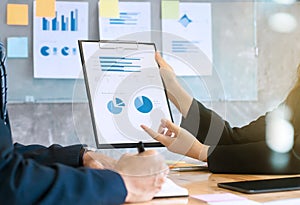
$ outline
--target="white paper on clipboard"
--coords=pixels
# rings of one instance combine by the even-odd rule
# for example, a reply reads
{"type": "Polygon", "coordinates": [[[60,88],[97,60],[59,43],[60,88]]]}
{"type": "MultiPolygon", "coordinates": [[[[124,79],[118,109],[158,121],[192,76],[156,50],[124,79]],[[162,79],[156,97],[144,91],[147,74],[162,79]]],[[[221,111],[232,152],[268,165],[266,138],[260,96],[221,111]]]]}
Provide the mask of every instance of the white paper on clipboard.
{"type": "Polygon", "coordinates": [[[155,56],[156,48],[154,43],[147,43],[119,41],[102,41],[79,41],[84,77],[88,95],[93,125],[97,146],[98,148],[125,147],[135,147],[137,142],[143,141],[146,146],[161,146],[161,144],[154,140],[139,127],[142,123],[157,131],[161,119],[164,118],[172,120],[169,105],[157,64],[155,60],[155,56]]]}

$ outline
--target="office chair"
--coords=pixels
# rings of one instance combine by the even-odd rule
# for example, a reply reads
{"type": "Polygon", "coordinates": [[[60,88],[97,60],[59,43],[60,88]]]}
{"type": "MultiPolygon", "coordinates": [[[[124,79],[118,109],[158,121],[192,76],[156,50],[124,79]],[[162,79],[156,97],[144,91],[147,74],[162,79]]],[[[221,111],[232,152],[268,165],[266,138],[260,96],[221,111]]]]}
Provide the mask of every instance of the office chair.
{"type": "Polygon", "coordinates": [[[7,110],[7,80],[6,67],[5,62],[6,64],[6,51],[4,46],[2,42],[0,40],[0,81],[1,87],[0,108],[0,116],[2,120],[3,120],[5,124],[8,123],[7,110]]]}

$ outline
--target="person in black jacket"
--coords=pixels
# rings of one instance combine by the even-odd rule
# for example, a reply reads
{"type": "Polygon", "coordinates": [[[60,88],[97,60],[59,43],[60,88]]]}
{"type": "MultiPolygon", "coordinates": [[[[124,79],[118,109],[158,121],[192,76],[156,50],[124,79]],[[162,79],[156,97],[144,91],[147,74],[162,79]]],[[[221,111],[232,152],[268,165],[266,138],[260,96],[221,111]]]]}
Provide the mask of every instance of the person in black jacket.
{"type": "Polygon", "coordinates": [[[260,174],[300,174],[300,168],[300,80],[300,65],[298,69],[298,80],[293,88],[289,93],[286,99],[274,110],[265,114],[247,125],[240,128],[236,127],[231,127],[229,123],[221,118],[219,115],[191,97],[180,85],[173,70],[161,57],[157,52],[156,59],[160,67],[160,72],[165,84],[167,92],[169,98],[182,114],[182,119],[180,127],[167,120],[162,119],[160,128],[157,132],[152,130],[145,125],[140,125],[150,136],[164,144],[170,151],[191,157],[203,161],[207,161],[209,170],[215,173],[237,173],[260,174]]]}
{"type": "Polygon", "coordinates": [[[64,147],[57,145],[53,145],[48,148],[40,145],[31,145],[25,146],[17,143],[13,144],[12,139],[9,118],[6,108],[6,103],[7,99],[6,92],[5,51],[3,46],[0,42],[0,54],[1,86],[2,96],[1,100],[0,135],[0,204],[21,205],[28,205],[39,204],[43,205],[64,204],[88,205],[86,204],[108,205],[121,204],[125,202],[137,202],[150,200],[161,188],[168,170],[168,168],[161,155],[153,150],[148,150],[139,154],[126,154],[117,161],[113,159],[96,152],[88,151],[81,145],[75,145],[64,147]],[[146,168],[151,166],[151,170],[146,168]],[[134,169],[134,173],[130,172],[134,169]]]}

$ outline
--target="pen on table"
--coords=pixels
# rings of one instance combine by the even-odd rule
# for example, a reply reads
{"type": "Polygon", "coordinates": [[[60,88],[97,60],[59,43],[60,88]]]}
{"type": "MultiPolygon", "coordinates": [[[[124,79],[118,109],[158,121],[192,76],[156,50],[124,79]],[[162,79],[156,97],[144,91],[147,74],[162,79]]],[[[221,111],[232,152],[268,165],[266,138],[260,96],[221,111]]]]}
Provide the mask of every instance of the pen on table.
{"type": "Polygon", "coordinates": [[[141,153],[145,151],[143,142],[141,140],[140,143],[139,141],[137,145],[138,153],[141,153]]]}

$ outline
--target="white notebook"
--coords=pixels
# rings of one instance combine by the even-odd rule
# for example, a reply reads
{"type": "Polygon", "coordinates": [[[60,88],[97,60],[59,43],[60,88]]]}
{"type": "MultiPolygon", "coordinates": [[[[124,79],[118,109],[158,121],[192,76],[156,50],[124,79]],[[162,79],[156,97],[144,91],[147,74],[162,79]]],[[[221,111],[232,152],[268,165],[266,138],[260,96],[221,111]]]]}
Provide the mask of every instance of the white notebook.
{"type": "Polygon", "coordinates": [[[189,194],[187,189],[178,185],[171,180],[172,179],[167,178],[165,183],[162,186],[162,187],[161,191],[157,193],[154,197],[154,198],[171,197],[179,197],[188,196],[189,194]]]}

